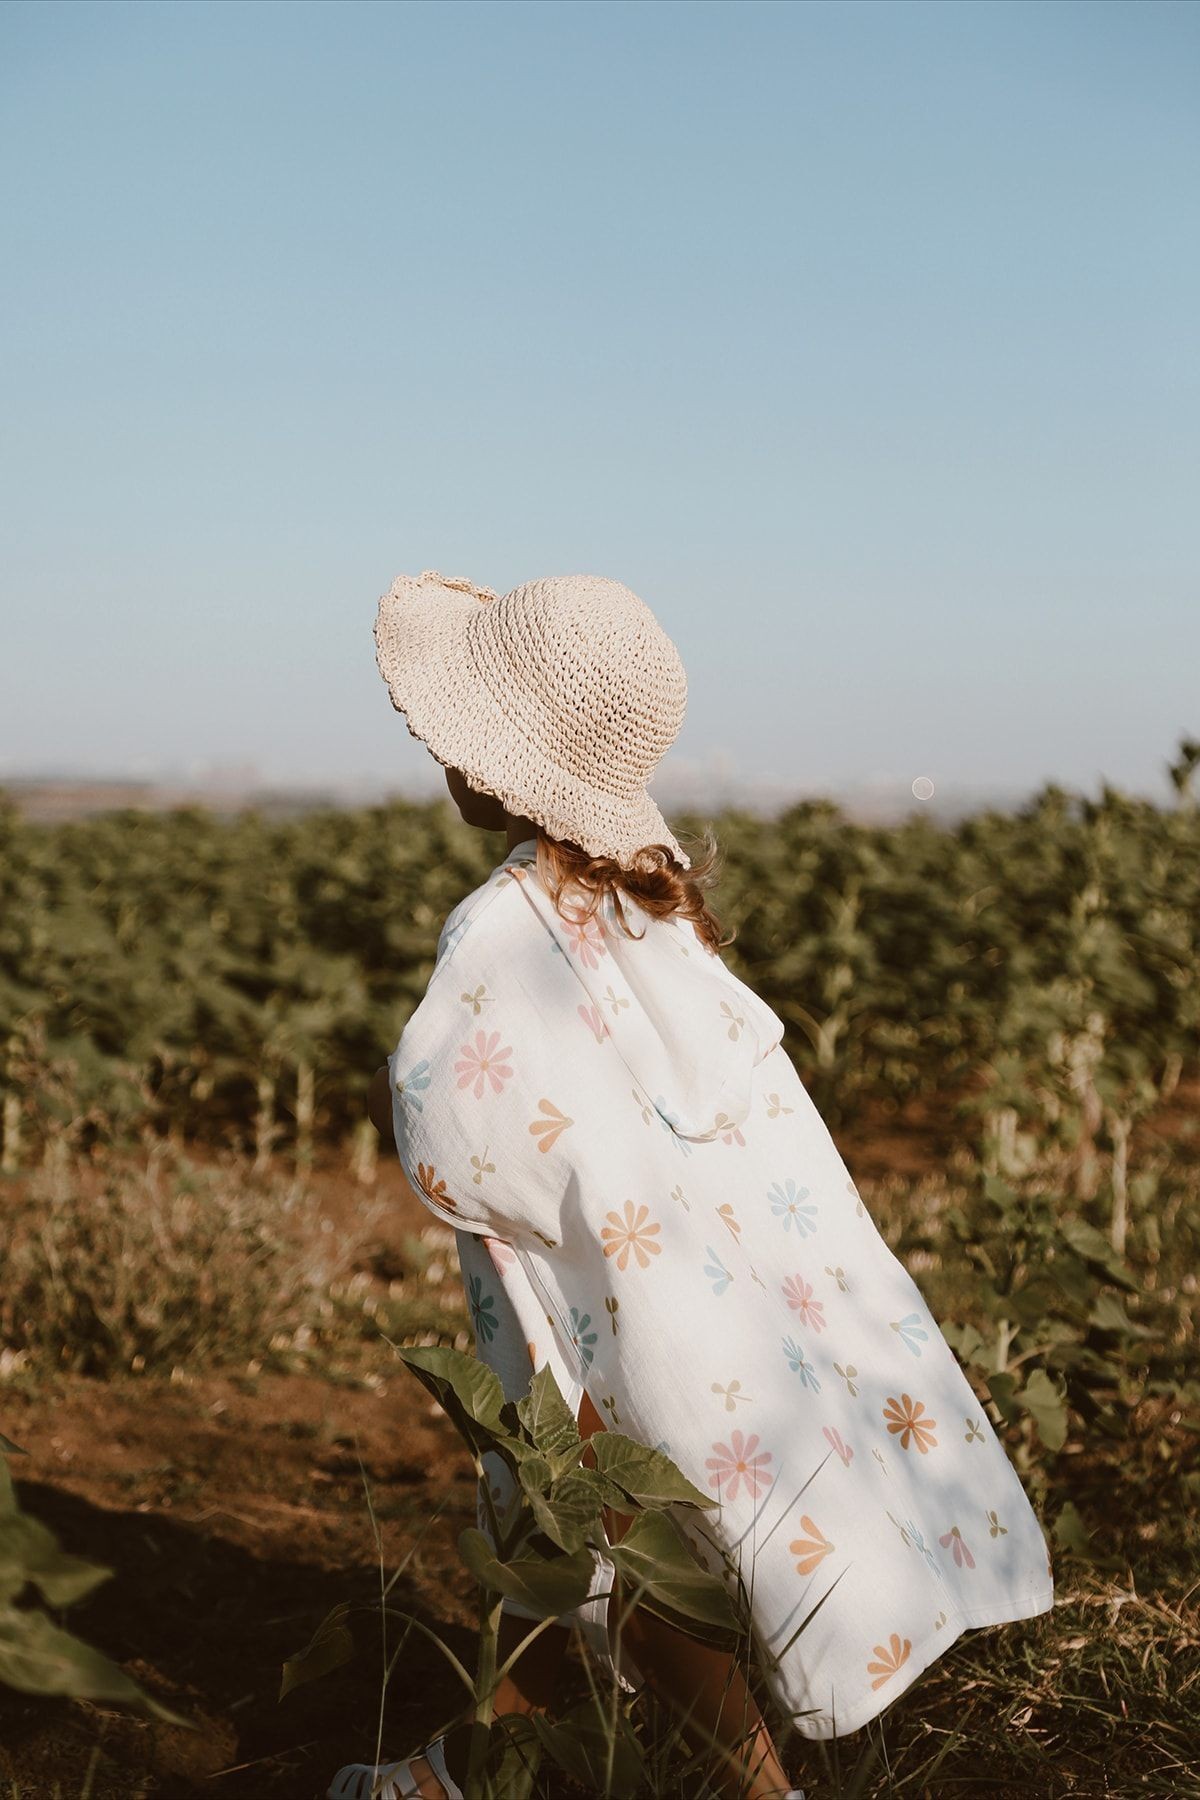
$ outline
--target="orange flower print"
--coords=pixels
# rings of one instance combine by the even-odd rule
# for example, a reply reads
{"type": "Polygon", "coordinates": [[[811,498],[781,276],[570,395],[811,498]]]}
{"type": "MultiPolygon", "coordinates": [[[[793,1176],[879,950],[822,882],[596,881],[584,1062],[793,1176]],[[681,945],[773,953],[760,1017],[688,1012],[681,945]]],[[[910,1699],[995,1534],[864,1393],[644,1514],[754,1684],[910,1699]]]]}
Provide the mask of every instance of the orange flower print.
{"type": "Polygon", "coordinates": [[[602,1229],[601,1237],[605,1242],[605,1256],[615,1256],[618,1269],[625,1270],[632,1251],[640,1268],[649,1266],[650,1255],[660,1253],[661,1245],[653,1240],[662,1228],[658,1223],[645,1223],[649,1217],[649,1208],[643,1204],[635,1209],[633,1202],[627,1200],[623,1207],[624,1218],[615,1211],[609,1211],[606,1216],[613,1224],[602,1229]]]}
{"type": "Polygon", "coordinates": [[[595,1005],[587,1006],[580,1004],[577,1009],[579,1015],[592,1032],[598,1042],[602,1042],[606,1036],[610,1035],[608,1026],[595,1005]]]}
{"type": "Polygon", "coordinates": [[[578,956],[587,968],[598,968],[600,957],[608,954],[603,928],[595,917],[578,923],[566,921],[565,926],[569,950],[578,956]]]}
{"type": "Polygon", "coordinates": [[[799,1312],[803,1324],[818,1333],[825,1328],[824,1304],[813,1299],[814,1288],[798,1272],[783,1282],[783,1294],[790,1308],[799,1312]]]}
{"type": "Polygon", "coordinates": [[[506,1060],[513,1054],[511,1045],[500,1048],[500,1031],[488,1033],[481,1029],[476,1032],[474,1044],[462,1044],[460,1058],[455,1064],[455,1071],[459,1076],[459,1088],[465,1088],[474,1084],[474,1094],[477,1099],[482,1097],[489,1081],[493,1092],[499,1093],[513,1074],[512,1065],[506,1060]]]}
{"type": "Polygon", "coordinates": [[[943,1548],[952,1548],[955,1566],[971,1568],[975,1567],[975,1560],[957,1525],[952,1525],[946,1534],[939,1536],[939,1542],[943,1548]]]}
{"type": "Polygon", "coordinates": [[[457,1211],[456,1202],[447,1194],[444,1179],[437,1177],[435,1167],[418,1162],[416,1173],[416,1185],[429,1199],[451,1211],[457,1211]]]}
{"type": "Polygon", "coordinates": [[[740,1430],[731,1432],[731,1443],[715,1442],[712,1447],[716,1455],[706,1459],[705,1467],[713,1471],[709,1478],[709,1485],[716,1487],[722,1500],[735,1500],[743,1484],[751,1498],[756,1498],[760,1489],[770,1485],[774,1478],[764,1467],[772,1458],[771,1452],[757,1451],[759,1440],[757,1433],[746,1437],[740,1430]]]}
{"type": "Polygon", "coordinates": [[[867,1673],[876,1676],[871,1685],[875,1690],[892,1678],[907,1660],[911,1651],[911,1640],[906,1638],[902,1640],[898,1634],[892,1632],[888,1645],[874,1645],[874,1656],[880,1660],[867,1662],[867,1673]]]}
{"type": "Polygon", "coordinates": [[[919,1451],[924,1454],[938,1443],[933,1431],[937,1422],[933,1419],[922,1419],[920,1415],[925,1412],[924,1404],[903,1393],[899,1401],[894,1397],[890,1397],[882,1411],[890,1433],[900,1434],[901,1447],[906,1450],[914,1440],[919,1451]]]}
{"type": "Polygon", "coordinates": [[[564,1131],[574,1124],[574,1120],[560,1111],[548,1098],[541,1098],[539,1102],[539,1111],[547,1116],[535,1120],[529,1124],[529,1131],[538,1139],[537,1148],[543,1152],[548,1151],[564,1131]]]}
{"type": "Polygon", "coordinates": [[[741,1226],[734,1214],[731,1203],[724,1203],[716,1209],[719,1216],[735,1238],[740,1234],[741,1226]]]}
{"type": "Polygon", "coordinates": [[[803,1530],[809,1536],[793,1540],[788,1547],[797,1559],[797,1572],[802,1575],[809,1575],[835,1547],[823,1534],[808,1515],[802,1515],[800,1522],[803,1530]]]}

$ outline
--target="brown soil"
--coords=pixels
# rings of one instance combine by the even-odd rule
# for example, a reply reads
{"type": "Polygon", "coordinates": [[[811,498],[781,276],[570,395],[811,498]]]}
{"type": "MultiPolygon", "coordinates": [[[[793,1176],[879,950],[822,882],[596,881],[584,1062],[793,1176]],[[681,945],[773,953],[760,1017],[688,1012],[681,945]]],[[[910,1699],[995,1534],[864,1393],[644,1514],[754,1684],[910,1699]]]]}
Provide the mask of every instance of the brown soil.
{"type": "MultiPolygon", "coordinates": [[[[15,1800],[75,1800],[99,1746],[90,1800],[193,1800],[200,1795],[230,1800],[311,1800],[345,1760],[374,1760],[380,1701],[379,1622],[374,1614],[357,1618],[355,1662],[278,1702],[281,1668],[337,1602],[369,1602],[380,1594],[380,1563],[363,1481],[370,1485],[388,1577],[408,1558],[390,1599],[438,1630],[469,1667],[473,1660],[474,1591],[454,1548],[458,1532],[475,1521],[474,1474],[456,1433],[404,1369],[376,1362],[386,1370],[376,1387],[325,1373],[209,1375],[184,1382],[130,1378],[114,1384],[67,1376],[12,1379],[0,1391],[0,1427],[30,1454],[11,1461],[22,1505],[57,1531],[64,1547],[105,1563],[114,1576],[61,1620],[125,1666],[155,1697],[197,1722],[194,1731],[137,1718],[115,1708],[36,1699],[0,1687],[0,1789],[15,1800]]],[[[956,1137],[952,1101],[915,1108],[902,1118],[872,1118],[834,1134],[855,1177],[924,1172],[936,1166],[956,1137]]],[[[434,1646],[413,1633],[388,1693],[383,1754],[409,1754],[462,1705],[462,1689],[434,1646]]],[[[431,1223],[394,1164],[385,1163],[372,1193],[387,1203],[368,1263],[385,1276],[404,1267],[409,1239],[431,1223]]],[[[350,1225],[363,1206],[363,1191],[341,1172],[318,1174],[323,1210],[340,1226],[350,1225]]],[[[1174,1102],[1180,1120],[1196,1116],[1199,1087],[1174,1102]]]]}
{"type": "MultiPolygon", "coordinates": [[[[372,1601],[380,1592],[379,1559],[363,1480],[370,1487],[388,1576],[410,1557],[390,1596],[394,1606],[415,1611],[471,1663],[474,1596],[454,1549],[458,1531],[475,1522],[474,1471],[456,1433],[407,1372],[395,1364],[379,1387],[321,1374],[210,1375],[182,1382],[131,1378],[115,1384],[68,1376],[9,1382],[2,1394],[3,1428],[30,1456],[11,1462],[22,1506],[55,1529],[64,1547],[106,1564],[115,1575],[62,1621],[125,1666],[154,1696],[199,1724],[193,1732],[86,1704],[34,1699],[0,1689],[0,1776],[16,1782],[21,1796],[78,1795],[98,1736],[103,1747],[92,1796],[283,1796],[298,1800],[321,1793],[341,1762],[374,1759],[380,1692],[379,1617],[363,1614],[355,1629],[361,1650],[351,1666],[277,1701],[283,1660],[303,1648],[326,1613],[339,1601],[372,1601]]],[[[461,1688],[433,1645],[415,1649],[415,1633],[388,1696],[386,1755],[410,1752],[431,1724],[459,1709],[461,1688]]],[[[401,1259],[406,1233],[418,1234],[430,1218],[390,1168],[377,1184],[393,1202],[372,1259],[401,1259]]],[[[324,1210],[343,1221],[362,1195],[345,1177],[322,1181],[324,1210]]]]}

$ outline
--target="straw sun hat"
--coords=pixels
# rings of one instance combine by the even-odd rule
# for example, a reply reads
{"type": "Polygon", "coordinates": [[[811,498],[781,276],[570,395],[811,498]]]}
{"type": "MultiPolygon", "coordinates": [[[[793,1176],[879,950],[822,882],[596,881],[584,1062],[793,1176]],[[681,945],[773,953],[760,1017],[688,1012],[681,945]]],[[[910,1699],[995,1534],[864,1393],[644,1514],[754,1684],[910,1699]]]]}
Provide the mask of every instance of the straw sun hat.
{"type": "Polygon", "coordinates": [[[375,627],[376,659],[394,706],[439,763],[459,769],[470,786],[497,796],[511,814],[538,822],[549,834],[631,869],[658,861],[638,855],[652,845],[663,845],[684,869],[692,865],[645,787],[651,773],[678,734],[686,708],[687,680],[679,654],[644,602],[616,580],[578,575],[532,581],[503,595],[428,569],[418,578],[401,574],[380,601],[375,627]]]}

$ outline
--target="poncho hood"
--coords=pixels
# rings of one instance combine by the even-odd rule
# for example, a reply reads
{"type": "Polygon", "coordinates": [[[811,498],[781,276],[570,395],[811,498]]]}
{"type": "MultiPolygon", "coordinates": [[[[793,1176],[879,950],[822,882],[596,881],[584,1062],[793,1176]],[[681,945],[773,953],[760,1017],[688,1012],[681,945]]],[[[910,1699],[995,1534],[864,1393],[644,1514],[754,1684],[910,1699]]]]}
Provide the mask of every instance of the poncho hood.
{"type": "MultiPolygon", "coordinates": [[[[705,946],[691,922],[678,916],[658,920],[622,895],[623,913],[636,938],[623,931],[609,901],[586,926],[574,926],[562,916],[536,876],[536,841],[531,839],[515,848],[495,872],[510,871],[526,901],[555,940],[580,986],[580,1009],[598,1038],[608,1036],[634,1081],[667,1125],[682,1139],[704,1141],[733,1131],[745,1119],[751,1103],[754,1067],[782,1040],[784,1027],[778,1015],[705,946]],[[705,1030],[695,1029],[698,1019],[712,1020],[705,1030]]],[[[563,900],[568,913],[574,910],[569,895],[563,900]]]]}

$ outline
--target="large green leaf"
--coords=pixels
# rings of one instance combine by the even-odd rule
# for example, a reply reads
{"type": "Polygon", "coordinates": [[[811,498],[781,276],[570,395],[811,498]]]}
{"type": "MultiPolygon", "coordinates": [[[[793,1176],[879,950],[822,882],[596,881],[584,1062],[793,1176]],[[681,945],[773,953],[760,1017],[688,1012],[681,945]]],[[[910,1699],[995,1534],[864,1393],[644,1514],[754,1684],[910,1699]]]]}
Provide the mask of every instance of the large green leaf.
{"type": "Polygon", "coordinates": [[[989,1393],[1007,1423],[1012,1423],[1019,1415],[1019,1408],[1016,1398],[1017,1377],[1008,1371],[997,1371],[987,1376],[986,1383],[989,1393]]]}
{"type": "Polygon", "coordinates": [[[715,1496],[704,1494],[692,1484],[666,1455],[620,1434],[607,1432],[595,1434],[590,1441],[595,1449],[597,1468],[631,1498],[647,1508],[660,1508],[675,1504],[709,1508],[720,1504],[715,1496]]]}
{"type": "Polygon", "coordinates": [[[27,1581],[36,1584],[47,1602],[55,1606],[67,1606],[85,1597],[112,1575],[112,1569],[63,1552],[52,1530],[22,1512],[0,1518],[0,1592],[14,1596],[27,1581]]]}
{"type": "Polygon", "coordinates": [[[980,1361],[980,1352],[987,1349],[987,1341],[976,1327],[968,1323],[948,1322],[942,1325],[942,1334],[946,1341],[956,1353],[963,1364],[969,1365],[980,1361]]]}
{"type": "Polygon", "coordinates": [[[545,1494],[549,1492],[553,1479],[553,1474],[548,1459],[538,1451],[530,1449],[528,1454],[521,1459],[517,1472],[520,1484],[526,1495],[545,1494]]]}
{"type": "Polygon", "coordinates": [[[508,1448],[510,1439],[501,1415],[505,1402],[502,1385],[497,1375],[475,1356],[444,1346],[396,1346],[397,1354],[433,1394],[469,1445],[481,1452],[508,1448]]]}
{"type": "Polygon", "coordinates": [[[602,1697],[590,1697],[554,1723],[538,1713],[531,1716],[542,1746],[556,1764],[589,1794],[623,1800],[646,1791],[650,1774],[643,1751],[626,1716],[618,1710],[614,1721],[608,1715],[602,1697]]]}
{"type": "Polygon", "coordinates": [[[603,1494],[593,1472],[585,1469],[569,1469],[565,1475],[551,1487],[548,1493],[526,1488],[526,1495],[539,1527],[552,1541],[568,1552],[575,1552],[599,1532],[603,1494]]]}
{"type": "Polygon", "coordinates": [[[1047,1449],[1056,1452],[1062,1448],[1067,1436],[1068,1416],[1064,1384],[1057,1387],[1045,1369],[1037,1368],[1031,1372],[1020,1395],[1020,1399],[1033,1416],[1040,1437],[1047,1449]]]}
{"type": "Polygon", "coordinates": [[[1107,1293],[1102,1293],[1096,1297],[1087,1321],[1096,1329],[1130,1337],[1150,1338],[1156,1335],[1143,1325],[1129,1318],[1119,1296],[1107,1293]]]}
{"type": "Polygon", "coordinates": [[[496,1557],[486,1535],[470,1527],[459,1535],[458,1546],[464,1562],[483,1586],[522,1603],[538,1617],[557,1617],[581,1604],[588,1597],[595,1566],[591,1551],[586,1549],[552,1558],[529,1556],[502,1563],[496,1557]]]}
{"type": "Polygon", "coordinates": [[[1124,1263],[1101,1232],[1084,1220],[1074,1219],[1061,1224],[1061,1234],[1077,1255],[1104,1273],[1110,1281],[1130,1292],[1138,1292],[1138,1284],[1124,1263]]]}
{"type": "Polygon", "coordinates": [[[548,1362],[533,1375],[528,1393],[517,1403],[517,1413],[537,1450],[546,1457],[555,1476],[577,1461],[583,1446],[577,1420],[561,1393],[548,1362]]]}
{"type": "Polygon", "coordinates": [[[350,1661],[354,1653],[354,1640],[346,1622],[351,1610],[349,1603],[343,1602],[335,1606],[317,1628],[307,1648],[284,1662],[279,1697],[280,1701],[294,1689],[326,1674],[350,1661]]]}
{"type": "Polygon", "coordinates": [[[652,1612],[705,1641],[731,1643],[742,1628],[724,1580],[699,1566],[678,1525],[667,1513],[655,1511],[638,1514],[620,1540],[606,1550],[622,1580],[631,1590],[628,1596],[652,1612]]]}
{"type": "Polygon", "coordinates": [[[25,1693],[117,1702],[172,1723],[190,1727],[191,1721],[165,1707],[148,1695],[118,1664],[58,1626],[39,1610],[0,1607],[0,1681],[25,1693]]]}
{"type": "Polygon", "coordinates": [[[482,1800],[533,1800],[537,1775],[542,1759],[542,1746],[532,1718],[523,1714],[499,1714],[492,1722],[489,1739],[482,1800]]]}

